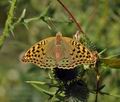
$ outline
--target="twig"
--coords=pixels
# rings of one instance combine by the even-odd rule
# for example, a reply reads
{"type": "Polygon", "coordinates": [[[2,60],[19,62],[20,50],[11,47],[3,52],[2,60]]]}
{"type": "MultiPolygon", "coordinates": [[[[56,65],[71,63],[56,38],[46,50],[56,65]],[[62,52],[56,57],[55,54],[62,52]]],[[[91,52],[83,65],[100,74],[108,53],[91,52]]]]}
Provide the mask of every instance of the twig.
{"type": "Polygon", "coordinates": [[[2,47],[4,42],[5,42],[6,38],[9,37],[9,30],[10,32],[9,28],[12,23],[14,16],[15,5],[17,0],[12,0],[11,3],[10,10],[9,10],[7,19],[5,25],[5,29],[4,27],[3,33],[0,37],[0,49],[2,47]]]}
{"type": "Polygon", "coordinates": [[[80,31],[80,32],[84,34],[84,31],[82,29],[80,25],[76,20],[73,15],[63,3],[59,0],[57,0],[63,7],[70,16],[71,16],[72,20],[73,20],[80,31]]]}

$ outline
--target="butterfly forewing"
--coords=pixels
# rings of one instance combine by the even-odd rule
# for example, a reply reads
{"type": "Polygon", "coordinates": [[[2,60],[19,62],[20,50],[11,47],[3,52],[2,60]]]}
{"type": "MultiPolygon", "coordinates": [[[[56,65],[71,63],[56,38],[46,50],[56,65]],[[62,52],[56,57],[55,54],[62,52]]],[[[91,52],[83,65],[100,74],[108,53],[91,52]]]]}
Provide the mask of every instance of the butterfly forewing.
{"type": "Polygon", "coordinates": [[[55,45],[54,44],[55,37],[52,37],[45,39],[33,45],[25,54],[22,59],[23,62],[30,62],[37,65],[38,66],[42,68],[54,68],[55,66],[55,59],[53,53],[53,51],[51,50],[53,50],[55,45]]]}

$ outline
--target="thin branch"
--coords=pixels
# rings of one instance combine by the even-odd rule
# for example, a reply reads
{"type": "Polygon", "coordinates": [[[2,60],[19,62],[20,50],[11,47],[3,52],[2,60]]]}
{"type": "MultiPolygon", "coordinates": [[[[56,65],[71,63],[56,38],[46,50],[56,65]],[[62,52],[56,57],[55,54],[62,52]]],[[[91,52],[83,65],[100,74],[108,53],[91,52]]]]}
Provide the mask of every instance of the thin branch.
{"type": "Polygon", "coordinates": [[[81,27],[80,25],[76,20],[73,15],[68,9],[62,2],[63,1],[57,0],[63,7],[70,16],[75,23],[78,28],[80,31],[81,32],[84,34],[84,32],[81,27]]]}
{"type": "Polygon", "coordinates": [[[12,0],[11,3],[10,10],[9,10],[7,19],[5,25],[3,32],[3,33],[0,37],[0,49],[2,47],[4,42],[5,42],[6,38],[10,36],[9,35],[10,29],[9,31],[10,26],[12,23],[14,16],[15,5],[17,0],[12,0]]]}
{"type": "Polygon", "coordinates": [[[95,102],[98,102],[98,96],[100,89],[99,91],[100,83],[100,76],[99,67],[97,65],[95,69],[96,73],[96,81],[97,79],[96,86],[96,91],[95,102]]]}

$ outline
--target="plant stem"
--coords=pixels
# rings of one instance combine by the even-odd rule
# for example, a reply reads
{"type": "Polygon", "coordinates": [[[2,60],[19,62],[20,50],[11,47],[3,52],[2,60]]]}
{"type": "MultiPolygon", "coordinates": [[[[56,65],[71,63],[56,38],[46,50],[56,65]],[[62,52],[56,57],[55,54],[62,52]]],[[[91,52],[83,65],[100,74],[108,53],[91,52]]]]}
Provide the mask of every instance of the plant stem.
{"type": "Polygon", "coordinates": [[[3,33],[0,37],[0,49],[2,47],[4,42],[5,42],[6,38],[9,37],[9,29],[12,23],[14,16],[15,5],[17,0],[12,0],[11,3],[10,10],[9,10],[7,19],[5,25],[3,32],[3,33]]]}
{"type": "Polygon", "coordinates": [[[81,27],[80,25],[76,20],[73,15],[63,3],[59,0],[57,0],[63,7],[70,16],[75,23],[78,28],[80,31],[80,32],[84,34],[84,32],[81,27]]]}

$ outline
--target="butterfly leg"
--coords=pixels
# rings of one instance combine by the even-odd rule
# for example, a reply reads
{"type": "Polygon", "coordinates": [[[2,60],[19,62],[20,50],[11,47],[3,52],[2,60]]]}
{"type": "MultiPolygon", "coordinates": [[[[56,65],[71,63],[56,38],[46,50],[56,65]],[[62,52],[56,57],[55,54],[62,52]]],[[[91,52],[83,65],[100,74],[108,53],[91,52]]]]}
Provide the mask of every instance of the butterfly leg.
{"type": "Polygon", "coordinates": [[[77,31],[76,32],[73,37],[73,39],[79,42],[80,40],[81,35],[80,37],[80,31],[79,30],[77,31]]]}

